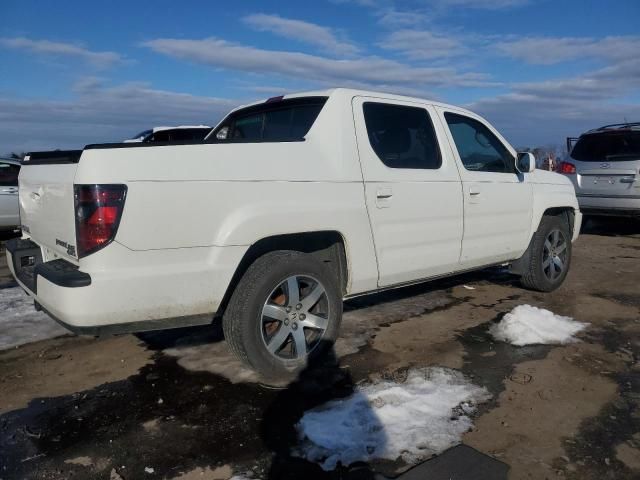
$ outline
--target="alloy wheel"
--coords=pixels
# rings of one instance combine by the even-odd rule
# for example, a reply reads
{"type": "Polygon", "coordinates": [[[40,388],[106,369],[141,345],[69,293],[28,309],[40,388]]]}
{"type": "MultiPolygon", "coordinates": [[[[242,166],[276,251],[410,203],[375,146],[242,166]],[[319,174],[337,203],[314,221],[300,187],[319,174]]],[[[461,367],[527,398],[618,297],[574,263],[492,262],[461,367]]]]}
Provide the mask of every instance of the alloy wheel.
{"type": "Polygon", "coordinates": [[[543,259],[542,266],[544,274],[549,280],[554,281],[563,273],[566,267],[567,259],[567,241],[563,233],[560,229],[553,229],[546,237],[543,248],[543,259]]]}
{"type": "Polygon", "coordinates": [[[265,302],[262,309],[260,327],[263,341],[269,353],[279,359],[302,359],[312,352],[319,344],[328,328],[330,315],[328,298],[325,288],[320,281],[309,275],[295,275],[287,278],[282,282],[270,293],[265,302]]]}

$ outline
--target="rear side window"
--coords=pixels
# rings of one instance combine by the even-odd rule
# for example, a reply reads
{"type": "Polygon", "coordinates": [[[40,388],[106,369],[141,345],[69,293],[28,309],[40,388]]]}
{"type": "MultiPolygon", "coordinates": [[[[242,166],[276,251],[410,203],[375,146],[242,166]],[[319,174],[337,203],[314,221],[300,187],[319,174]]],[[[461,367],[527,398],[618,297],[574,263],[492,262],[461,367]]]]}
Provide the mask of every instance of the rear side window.
{"type": "Polygon", "coordinates": [[[169,142],[170,140],[170,135],[169,131],[160,131],[153,133],[153,134],[150,138],[145,141],[149,142],[169,142]]]}
{"type": "Polygon", "coordinates": [[[608,162],[640,159],[640,131],[629,131],[625,132],[612,132],[584,135],[579,138],[571,153],[572,158],[579,161],[608,162]]]}
{"type": "Polygon", "coordinates": [[[8,163],[0,162],[0,186],[18,186],[18,175],[21,168],[17,165],[8,163]]]}
{"type": "Polygon", "coordinates": [[[303,98],[277,101],[254,106],[234,112],[227,117],[209,138],[209,141],[218,142],[236,141],[241,142],[270,142],[303,140],[317,118],[326,102],[327,97],[305,97],[303,98]]]}
{"type": "Polygon", "coordinates": [[[189,129],[191,128],[179,128],[181,129],[162,130],[155,133],[148,139],[145,141],[150,142],[176,142],[195,141],[202,140],[210,130],[203,128],[189,129]]]}
{"type": "Polygon", "coordinates": [[[482,123],[474,119],[465,116],[447,112],[445,117],[463,165],[468,171],[475,171],[501,173],[515,173],[515,159],[503,143],[482,123]]]}
{"type": "Polygon", "coordinates": [[[406,169],[437,169],[441,167],[442,163],[440,151],[432,122],[428,112],[423,108],[371,102],[364,102],[363,107],[364,117],[370,144],[378,157],[387,167],[406,169]]]}

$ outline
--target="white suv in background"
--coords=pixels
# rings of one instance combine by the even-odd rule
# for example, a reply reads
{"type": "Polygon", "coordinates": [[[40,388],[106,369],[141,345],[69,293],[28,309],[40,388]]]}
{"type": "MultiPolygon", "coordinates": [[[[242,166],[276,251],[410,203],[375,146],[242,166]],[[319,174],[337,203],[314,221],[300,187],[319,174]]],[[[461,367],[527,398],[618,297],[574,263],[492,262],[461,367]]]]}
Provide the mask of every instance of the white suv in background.
{"type": "Polygon", "coordinates": [[[558,165],[557,171],[565,175],[573,182],[581,210],[586,214],[595,215],[634,216],[640,218],[640,123],[626,123],[605,126],[586,132],[576,139],[567,139],[569,158],[558,165]]]}
{"type": "Polygon", "coordinates": [[[195,141],[204,139],[211,130],[211,127],[206,125],[198,125],[194,126],[184,125],[186,126],[162,127],[157,127],[141,132],[132,138],[123,141],[126,143],[149,143],[176,142],[195,141]]]}

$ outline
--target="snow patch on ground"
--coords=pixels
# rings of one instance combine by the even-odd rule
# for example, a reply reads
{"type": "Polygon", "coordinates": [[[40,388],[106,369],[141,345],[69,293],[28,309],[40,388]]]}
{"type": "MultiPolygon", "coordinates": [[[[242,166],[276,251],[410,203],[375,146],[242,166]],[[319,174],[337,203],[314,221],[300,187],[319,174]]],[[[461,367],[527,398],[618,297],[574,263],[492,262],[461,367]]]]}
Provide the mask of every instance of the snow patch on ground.
{"type": "Polygon", "coordinates": [[[460,442],[462,434],[472,428],[472,421],[468,415],[475,411],[476,405],[489,399],[490,395],[487,390],[471,383],[459,372],[442,368],[410,369],[405,381],[386,380],[362,386],[350,397],[329,402],[305,413],[297,426],[298,433],[301,444],[293,453],[312,461],[319,463],[324,470],[332,470],[340,463],[345,466],[355,462],[382,459],[394,460],[399,458],[413,465],[460,442]]]}
{"type": "Polygon", "coordinates": [[[529,305],[520,305],[504,316],[502,320],[491,328],[490,332],[495,339],[518,346],[537,344],[565,344],[577,341],[574,335],[586,328],[588,324],[575,321],[570,317],[557,315],[550,311],[529,305]]]}
{"type": "Polygon", "coordinates": [[[44,313],[35,311],[32,299],[19,287],[0,289],[0,350],[6,349],[28,343],[64,335],[69,333],[44,313]]]}
{"type": "Polygon", "coordinates": [[[228,348],[226,342],[220,341],[213,343],[207,343],[199,345],[191,345],[192,339],[188,337],[183,340],[179,341],[175,347],[164,350],[164,353],[177,358],[178,364],[187,370],[194,371],[205,371],[225,377],[233,383],[250,382],[256,383],[260,378],[254,371],[250,369],[234,356],[228,348]]]}

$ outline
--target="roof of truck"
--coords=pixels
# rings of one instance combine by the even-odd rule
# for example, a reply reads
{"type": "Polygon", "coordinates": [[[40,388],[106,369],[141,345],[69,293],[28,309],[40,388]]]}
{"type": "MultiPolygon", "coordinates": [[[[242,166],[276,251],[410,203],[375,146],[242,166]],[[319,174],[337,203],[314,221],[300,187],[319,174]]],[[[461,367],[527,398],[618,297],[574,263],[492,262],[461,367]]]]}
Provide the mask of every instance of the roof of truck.
{"type": "Polygon", "coordinates": [[[460,110],[467,110],[461,107],[444,103],[423,98],[399,95],[387,92],[373,91],[346,88],[342,87],[329,88],[331,89],[296,92],[290,94],[280,95],[243,105],[233,110],[236,110],[247,107],[264,103],[269,100],[278,99],[286,99],[315,96],[321,96],[330,97],[335,95],[379,97],[394,100],[421,103],[426,103],[446,108],[452,108],[460,110]]]}

